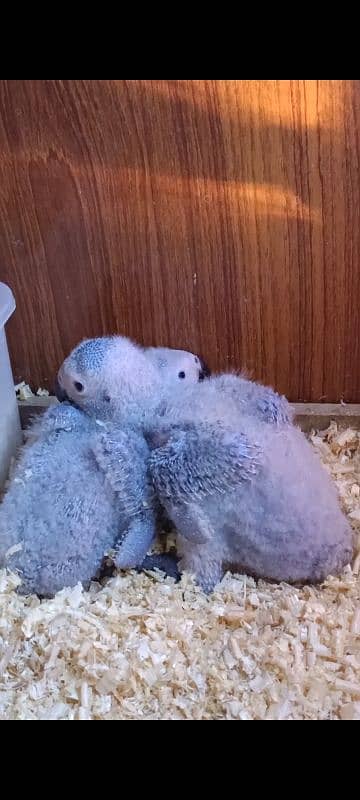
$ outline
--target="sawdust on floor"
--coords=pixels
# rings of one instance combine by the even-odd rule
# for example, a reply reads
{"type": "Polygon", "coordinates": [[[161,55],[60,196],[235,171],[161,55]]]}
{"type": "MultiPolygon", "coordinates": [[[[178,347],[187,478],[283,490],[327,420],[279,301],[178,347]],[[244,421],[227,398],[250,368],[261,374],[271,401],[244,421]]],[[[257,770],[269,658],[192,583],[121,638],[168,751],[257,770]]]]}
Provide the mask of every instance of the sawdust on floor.
{"type": "MultiPolygon", "coordinates": [[[[297,588],[254,581],[243,576],[227,575],[216,592],[208,599],[186,575],[178,585],[158,575],[132,574],[111,578],[101,590],[96,584],[87,594],[79,587],[61,592],[52,600],[40,602],[36,597],[22,598],[15,593],[16,577],[0,571],[0,719],[72,719],[76,720],[107,719],[329,719],[360,720],[360,554],[352,565],[339,580],[331,578],[321,587],[297,588]]],[[[311,436],[313,444],[337,484],[344,509],[360,536],[360,431],[348,430],[339,432],[333,423],[327,431],[311,436]]]]}

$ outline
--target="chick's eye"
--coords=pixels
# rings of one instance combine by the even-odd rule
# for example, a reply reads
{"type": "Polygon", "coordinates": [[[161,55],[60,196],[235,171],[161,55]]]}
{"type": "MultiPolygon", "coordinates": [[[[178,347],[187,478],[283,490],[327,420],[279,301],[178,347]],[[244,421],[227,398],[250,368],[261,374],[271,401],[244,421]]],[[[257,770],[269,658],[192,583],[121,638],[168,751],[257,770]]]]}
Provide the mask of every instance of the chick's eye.
{"type": "Polygon", "coordinates": [[[84,388],[83,384],[81,382],[75,381],[74,384],[75,389],[80,393],[83,392],[84,388]]]}
{"type": "Polygon", "coordinates": [[[104,398],[103,398],[105,402],[109,403],[111,399],[109,395],[104,395],[104,398]]]}
{"type": "Polygon", "coordinates": [[[184,379],[185,377],[185,373],[184,371],[180,371],[178,374],[178,376],[180,379],[184,379]]]}

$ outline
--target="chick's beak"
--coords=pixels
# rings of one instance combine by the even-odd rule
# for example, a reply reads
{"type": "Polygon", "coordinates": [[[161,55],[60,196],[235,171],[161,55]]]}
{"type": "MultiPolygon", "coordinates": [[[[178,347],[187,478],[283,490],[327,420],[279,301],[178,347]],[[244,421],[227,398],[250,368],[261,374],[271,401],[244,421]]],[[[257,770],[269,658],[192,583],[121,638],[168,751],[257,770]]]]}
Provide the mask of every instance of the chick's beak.
{"type": "Polygon", "coordinates": [[[58,379],[58,377],[56,377],[54,385],[54,391],[57,398],[59,402],[63,402],[69,400],[68,396],[66,392],[62,387],[58,379]]]}

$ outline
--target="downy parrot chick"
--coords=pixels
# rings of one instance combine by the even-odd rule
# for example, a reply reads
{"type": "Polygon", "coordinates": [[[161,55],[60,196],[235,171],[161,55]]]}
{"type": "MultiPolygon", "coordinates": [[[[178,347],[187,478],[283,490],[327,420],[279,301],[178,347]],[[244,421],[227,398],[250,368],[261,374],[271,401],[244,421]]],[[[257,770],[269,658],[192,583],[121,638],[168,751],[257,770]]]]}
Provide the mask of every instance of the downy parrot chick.
{"type": "MultiPolygon", "coordinates": [[[[80,581],[86,584],[97,575],[105,555],[114,549],[116,555],[122,544],[122,562],[140,565],[143,561],[143,555],[151,545],[155,532],[155,506],[146,466],[148,450],[144,437],[134,431],[99,425],[95,420],[69,404],[64,403],[48,410],[37,425],[37,435],[33,443],[24,447],[8,490],[0,507],[0,566],[19,571],[22,581],[19,592],[50,596],[66,586],[72,586],[80,581]],[[136,554],[141,550],[141,558],[136,554]]],[[[161,567],[161,556],[147,559],[147,568],[161,567]]]]}
{"type": "Polygon", "coordinates": [[[118,336],[86,340],[80,343],[64,361],[58,373],[56,393],[59,400],[69,400],[84,411],[91,417],[121,424],[140,426],[144,417],[153,413],[161,400],[164,389],[160,371],[152,364],[140,347],[128,339],[118,336]]]}
{"type": "MultiPolygon", "coordinates": [[[[193,354],[164,348],[144,350],[124,337],[114,336],[84,341],[74,349],[58,371],[57,394],[60,400],[68,399],[92,418],[102,422],[112,423],[125,429],[130,437],[129,428],[134,429],[134,436],[141,436],[144,420],[161,411],[166,393],[179,385],[202,380],[205,373],[205,365],[193,354]],[[186,368],[185,380],[181,377],[186,368]]],[[[138,566],[137,555],[141,543],[136,539],[132,540],[130,536],[125,538],[116,562],[117,566],[123,568],[138,566]]],[[[160,527],[165,528],[167,520],[161,518],[162,511],[154,495],[151,509],[160,527]]],[[[176,566],[164,558],[162,562],[168,574],[177,575],[176,566]]],[[[147,453],[144,439],[144,459],[143,470],[145,470],[147,453]]],[[[133,459],[131,446],[128,458],[133,459]]],[[[127,457],[124,451],[124,464],[127,457]]],[[[118,467],[115,461],[114,470],[118,467]]],[[[145,493],[143,500],[147,502],[145,493]]]]}
{"type": "MultiPolygon", "coordinates": [[[[278,394],[270,387],[252,381],[242,374],[238,375],[228,373],[217,376],[216,392],[221,391],[225,404],[228,399],[235,402],[240,412],[249,414],[267,422],[278,424],[292,421],[294,413],[286,398],[278,394]]],[[[168,385],[170,390],[176,387],[177,377],[181,382],[186,394],[176,394],[181,410],[188,393],[190,403],[193,397],[192,385],[210,376],[211,372],[203,360],[198,356],[188,352],[159,347],[145,348],[144,352],[149,360],[161,370],[163,383],[168,385]]],[[[204,394],[208,393],[210,387],[206,387],[204,394]]],[[[196,392],[197,397],[201,398],[201,393],[196,392]]]]}
{"type": "Polygon", "coordinates": [[[208,367],[201,357],[192,353],[185,351],[162,347],[149,347],[144,349],[145,355],[161,372],[163,382],[173,386],[177,383],[184,385],[196,383],[203,380],[210,375],[210,371],[208,367]]]}
{"type": "Polygon", "coordinates": [[[166,348],[149,348],[144,350],[130,340],[120,336],[86,340],[78,345],[64,362],[58,373],[56,392],[59,400],[68,399],[93,416],[103,419],[129,422],[140,425],[153,414],[162,415],[169,409],[169,414],[197,414],[201,417],[211,413],[213,420],[219,413],[221,419],[229,404],[239,414],[249,414],[267,422],[278,424],[293,421],[293,411],[286,398],[280,396],[270,388],[233,374],[216,375],[212,381],[202,380],[211,373],[202,361],[200,370],[195,360],[200,358],[184,351],[176,351],[166,348]],[[186,379],[185,363],[190,378],[186,379]],[[178,377],[185,371],[185,379],[178,377]]]}
{"type": "Polygon", "coordinates": [[[142,348],[127,338],[118,336],[86,340],[79,344],[65,360],[57,375],[56,392],[59,401],[67,399],[84,409],[88,414],[104,419],[130,422],[137,424],[146,416],[158,410],[169,392],[185,388],[204,379],[211,373],[201,358],[193,354],[168,348],[142,348]]]}
{"type": "MultiPolygon", "coordinates": [[[[128,340],[121,337],[105,337],[83,342],[72,352],[59,371],[58,379],[61,393],[75,403],[88,414],[100,420],[116,420],[117,424],[130,425],[141,431],[158,419],[175,421],[183,418],[199,420],[208,419],[213,422],[228,418],[231,413],[236,420],[246,412],[271,423],[281,424],[285,420],[290,420],[292,413],[287,401],[269,389],[233,375],[222,376],[196,384],[184,386],[181,392],[162,382],[159,372],[139,348],[128,340]]],[[[135,567],[137,563],[130,561],[127,555],[123,562],[119,551],[118,566],[135,567]]],[[[133,543],[134,550],[139,557],[140,543],[133,543]]]]}
{"type": "Polygon", "coordinates": [[[338,574],[351,559],[353,548],[352,530],[339,505],[336,488],[301,431],[287,422],[275,425],[262,420],[257,413],[252,416],[239,409],[239,398],[243,390],[240,380],[231,376],[233,398],[228,391],[228,376],[217,376],[192,389],[193,403],[188,395],[187,410],[167,409],[168,428],[164,421],[146,435],[151,447],[150,470],[157,495],[180,535],[182,557],[180,567],[195,574],[200,585],[207,591],[212,590],[227,568],[278,581],[299,582],[320,582],[330,574],[338,574]],[[239,380],[238,393],[234,384],[239,380]]]}

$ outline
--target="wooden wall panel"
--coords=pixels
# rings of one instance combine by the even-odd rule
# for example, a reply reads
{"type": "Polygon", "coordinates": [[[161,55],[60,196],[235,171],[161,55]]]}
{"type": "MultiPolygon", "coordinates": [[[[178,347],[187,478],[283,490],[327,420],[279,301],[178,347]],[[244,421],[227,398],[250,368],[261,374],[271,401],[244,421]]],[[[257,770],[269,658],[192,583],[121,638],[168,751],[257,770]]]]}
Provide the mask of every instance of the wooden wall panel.
{"type": "Polygon", "coordinates": [[[0,278],[14,288],[18,309],[7,330],[16,377],[48,387],[63,356],[83,337],[119,330],[146,343],[166,343],[205,354],[213,368],[246,367],[254,377],[270,383],[296,401],[360,401],[359,305],[360,197],[359,167],[360,83],[356,81],[0,81],[0,278]]]}

